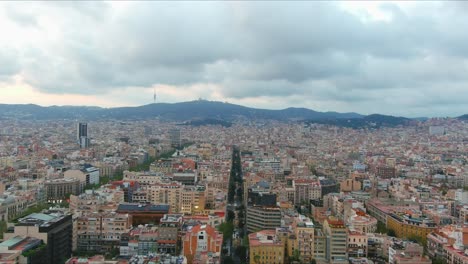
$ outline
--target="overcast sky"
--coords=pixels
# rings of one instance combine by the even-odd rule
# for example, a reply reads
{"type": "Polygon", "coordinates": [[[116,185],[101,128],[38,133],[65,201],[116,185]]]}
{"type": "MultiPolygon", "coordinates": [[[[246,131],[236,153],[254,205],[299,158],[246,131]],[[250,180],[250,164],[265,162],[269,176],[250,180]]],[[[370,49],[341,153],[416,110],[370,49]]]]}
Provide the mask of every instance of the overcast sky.
{"type": "Polygon", "coordinates": [[[107,107],[152,104],[154,88],[159,102],[181,102],[200,98],[222,101],[260,108],[278,109],[289,107],[305,107],[320,111],[358,112],[364,114],[377,113],[410,116],[456,116],[468,113],[468,4],[464,2],[327,2],[227,2],[44,2],[0,3],[0,103],[34,103],[42,105],[94,105],[107,107]]]}

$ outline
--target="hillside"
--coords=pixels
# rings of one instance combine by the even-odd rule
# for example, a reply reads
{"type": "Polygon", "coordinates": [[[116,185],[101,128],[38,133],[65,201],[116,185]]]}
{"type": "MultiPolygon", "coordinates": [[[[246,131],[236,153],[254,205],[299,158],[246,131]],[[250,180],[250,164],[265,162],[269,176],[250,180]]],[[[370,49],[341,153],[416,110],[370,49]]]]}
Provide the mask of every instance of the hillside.
{"type": "Polygon", "coordinates": [[[16,118],[42,120],[65,119],[86,119],[90,120],[103,119],[140,119],[159,118],[164,120],[181,121],[200,120],[207,119],[232,121],[240,118],[251,119],[267,119],[283,121],[296,120],[317,120],[326,119],[359,118],[363,116],[355,113],[319,112],[304,108],[289,108],[281,110],[272,110],[252,108],[227,103],[212,101],[199,100],[195,101],[168,104],[170,103],[161,103],[132,107],[103,108],[95,107],[61,106],[56,106],[44,107],[30,104],[26,105],[16,105],[0,104],[0,118],[16,118]]]}

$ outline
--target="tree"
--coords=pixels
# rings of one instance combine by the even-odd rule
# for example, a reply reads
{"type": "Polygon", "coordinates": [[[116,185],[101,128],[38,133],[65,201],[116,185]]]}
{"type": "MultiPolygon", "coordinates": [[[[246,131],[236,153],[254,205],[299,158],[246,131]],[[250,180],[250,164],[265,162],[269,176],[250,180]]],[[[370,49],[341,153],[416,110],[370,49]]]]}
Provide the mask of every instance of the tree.
{"type": "Polygon", "coordinates": [[[237,256],[241,259],[245,259],[246,258],[247,248],[243,246],[238,246],[235,251],[237,256]]]}
{"type": "Polygon", "coordinates": [[[387,235],[392,237],[396,237],[396,233],[393,229],[388,229],[387,234],[387,235]]]}
{"type": "Polygon", "coordinates": [[[219,231],[223,233],[223,241],[226,241],[231,238],[234,230],[234,226],[232,222],[225,222],[221,224],[220,224],[218,228],[219,231]]]}
{"type": "Polygon", "coordinates": [[[388,233],[388,229],[387,229],[385,224],[383,222],[379,221],[378,221],[377,225],[377,229],[376,232],[379,233],[386,234],[388,233]]]}
{"type": "Polygon", "coordinates": [[[233,221],[235,217],[235,215],[234,211],[230,210],[228,210],[227,213],[227,221],[230,222],[228,221],[233,221]]]}
{"type": "Polygon", "coordinates": [[[232,257],[231,256],[228,256],[224,257],[224,258],[222,263],[227,264],[233,264],[235,263],[232,257]]]}
{"type": "Polygon", "coordinates": [[[4,233],[7,231],[7,222],[5,221],[0,221],[0,239],[4,239],[3,238],[4,233]]]}
{"type": "Polygon", "coordinates": [[[296,249],[293,251],[293,255],[289,257],[290,261],[300,261],[300,253],[298,249],[296,249]]]}

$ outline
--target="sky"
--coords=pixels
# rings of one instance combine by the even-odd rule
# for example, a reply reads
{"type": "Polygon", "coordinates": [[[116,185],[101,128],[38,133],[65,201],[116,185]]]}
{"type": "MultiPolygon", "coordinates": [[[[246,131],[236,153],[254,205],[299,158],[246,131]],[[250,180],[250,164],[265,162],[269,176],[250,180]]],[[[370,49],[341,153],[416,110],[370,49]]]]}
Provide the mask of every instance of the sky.
{"type": "Polygon", "coordinates": [[[379,113],[411,117],[428,116],[456,116],[468,113],[468,2],[392,1],[298,2],[235,1],[212,2],[81,2],[0,2],[0,103],[32,103],[42,105],[89,105],[107,107],[134,106],[152,103],[154,90],[157,95],[157,102],[177,102],[203,99],[221,101],[258,108],[279,109],[290,107],[304,107],[320,111],[357,112],[363,114],[379,113]]]}

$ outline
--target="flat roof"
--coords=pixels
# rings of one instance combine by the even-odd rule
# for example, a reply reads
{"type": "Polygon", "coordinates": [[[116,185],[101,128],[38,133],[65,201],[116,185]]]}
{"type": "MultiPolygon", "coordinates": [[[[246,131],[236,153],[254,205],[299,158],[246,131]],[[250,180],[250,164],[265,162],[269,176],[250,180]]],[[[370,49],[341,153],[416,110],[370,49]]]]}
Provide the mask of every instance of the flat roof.
{"type": "Polygon", "coordinates": [[[146,212],[150,211],[149,212],[153,211],[158,212],[163,212],[167,213],[169,210],[169,205],[165,204],[161,204],[157,205],[153,204],[119,204],[117,211],[127,211],[146,212]]]}

